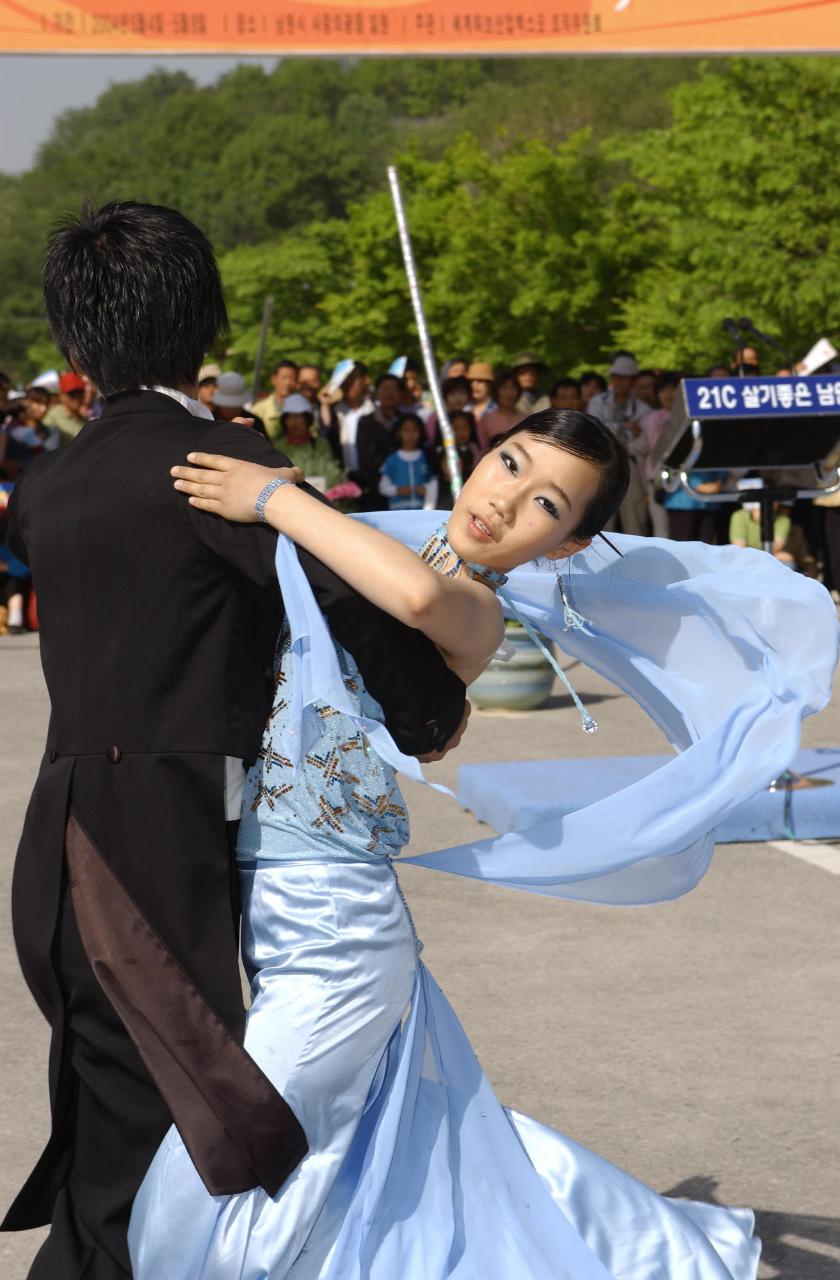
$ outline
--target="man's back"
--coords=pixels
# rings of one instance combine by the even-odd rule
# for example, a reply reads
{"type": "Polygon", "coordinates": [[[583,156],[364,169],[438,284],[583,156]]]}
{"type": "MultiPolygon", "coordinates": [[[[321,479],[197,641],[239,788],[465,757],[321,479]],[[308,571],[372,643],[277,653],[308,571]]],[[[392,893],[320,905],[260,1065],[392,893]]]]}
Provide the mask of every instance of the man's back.
{"type": "MultiPolygon", "coordinates": [[[[268,529],[250,531],[265,544],[265,553],[239,568],[199,540],[193,511],[173,489],[169,469],[221,428],[191,415],[166,396],[151,392],[117,398],[68,448],[43,461],[28,476],[15,509],[16,528],[23,540],[39,598],[43,663],[53,708],[48,747],[64,755],[106,751],[113,743],[128,751],[206,751],[249,758],[256,749],[270,687],[266,677],[277,629],[276,593],[272,593],[274,537],[268,529]]],[[[231,439],[247,430],[230,426],[231,439]]]]}

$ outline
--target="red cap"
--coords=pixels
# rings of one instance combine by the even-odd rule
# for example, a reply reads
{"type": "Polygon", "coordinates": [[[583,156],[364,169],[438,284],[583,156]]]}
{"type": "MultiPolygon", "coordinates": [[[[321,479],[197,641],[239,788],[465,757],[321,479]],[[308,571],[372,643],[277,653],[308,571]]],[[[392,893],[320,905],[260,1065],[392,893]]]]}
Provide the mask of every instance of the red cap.
{"type": "Polygon", "coordinates": [[[85,389],[85,383],[83,378],[79,374],[69,371],[62,374],[59,381],[59,388],[61,393],[68,393],[85,389]]]}

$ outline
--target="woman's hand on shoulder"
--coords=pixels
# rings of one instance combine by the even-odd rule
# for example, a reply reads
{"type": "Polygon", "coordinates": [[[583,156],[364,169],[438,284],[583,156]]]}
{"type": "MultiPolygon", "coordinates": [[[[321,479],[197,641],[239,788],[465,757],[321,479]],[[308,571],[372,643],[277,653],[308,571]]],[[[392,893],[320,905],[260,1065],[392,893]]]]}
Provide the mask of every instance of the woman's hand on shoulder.
{"type": "Polygon", "coordinates": [[[171,474],[175,480],[175,488],[187,497],[191,505],[236,522],[253,523],[257,521],[255,503],[261,492],[271,480],[279,477],[293,484],[298,484],[305,478],[302,470],[296,467],[272,468],[222,455],[199,453],[192,453],[187,456],[189,465],[172,467],[171,474]]]}

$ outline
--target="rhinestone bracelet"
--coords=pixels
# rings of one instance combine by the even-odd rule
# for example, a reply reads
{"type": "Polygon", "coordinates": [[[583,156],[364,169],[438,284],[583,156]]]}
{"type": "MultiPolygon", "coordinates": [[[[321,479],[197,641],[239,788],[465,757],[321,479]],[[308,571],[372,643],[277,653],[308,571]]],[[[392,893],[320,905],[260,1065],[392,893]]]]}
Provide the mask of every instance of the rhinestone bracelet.
{"type": "Polygon", "coordinates": [[[276,476],[262,490],[255,501],[254,510],[258,521],[265,523],[266,519],[265,514],[265,508],[268,500],[278,487],[291,483],[284,477],[276,476]]]}

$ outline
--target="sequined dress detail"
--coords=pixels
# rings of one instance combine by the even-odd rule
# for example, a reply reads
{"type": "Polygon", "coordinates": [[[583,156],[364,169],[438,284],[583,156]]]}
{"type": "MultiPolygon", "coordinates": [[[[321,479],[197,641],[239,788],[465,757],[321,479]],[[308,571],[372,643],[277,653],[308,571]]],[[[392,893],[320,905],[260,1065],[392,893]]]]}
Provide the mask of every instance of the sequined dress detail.
{"type": "MultiPolygon", "coordinates": [[[[378,861],[397,856],[408,842],[410,835],[408,813],[393,768],[380,759],[354,721],[322,703],[317,705],[321,735],[296,768],[281,745],[292,713],[288,690],[290,639],[288,627],[283,628],[275,656],[275,694],[258,759],[247,775],[237,849],[240,861],[323,858],[327,852],[331,860],[378,861]]],[[[336,642],[335,647],[345,686],[361,714],[371,719],[382,720],[382,708],[366,690],[354,658],[336,642]]]]}

